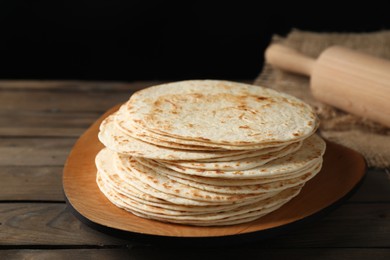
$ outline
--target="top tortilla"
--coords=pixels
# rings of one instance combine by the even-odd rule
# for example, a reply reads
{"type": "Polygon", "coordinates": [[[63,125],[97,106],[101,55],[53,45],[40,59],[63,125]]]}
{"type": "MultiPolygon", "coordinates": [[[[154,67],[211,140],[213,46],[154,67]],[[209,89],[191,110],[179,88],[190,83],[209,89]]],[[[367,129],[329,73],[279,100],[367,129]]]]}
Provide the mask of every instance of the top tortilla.
{"type": "Polygon", "coordinates": [[[311,135],[318,126],[316,115],[311,107],[295,97],[266,88],[234,82],[211,80],[190,80],[155,86],[136,92],[126,104],[126,108],[128,116],[126,122],[131,125],[135,125],[161,135],[182,139],[194,140],[199,142],[232,145],[247,145],[289,143],[301,140],[311,135]]]}

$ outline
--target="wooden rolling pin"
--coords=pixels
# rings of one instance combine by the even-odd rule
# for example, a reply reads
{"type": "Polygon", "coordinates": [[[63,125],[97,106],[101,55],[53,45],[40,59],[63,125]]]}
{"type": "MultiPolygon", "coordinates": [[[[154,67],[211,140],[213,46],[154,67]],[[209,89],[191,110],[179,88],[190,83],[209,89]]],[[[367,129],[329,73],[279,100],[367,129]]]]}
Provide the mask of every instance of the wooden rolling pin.
{"type": "Polygon", "coordinates": [[[390,128],[390,61],[378,58],[342,47],[334,46],[327,49],[315,60],[302,54],[297,51],[279,44],[272,44],[265,52],[266,61],[276,67],[291,72],[306,75],[311,77],[310,83],[313,96],[318,100],[336,107],[356,115],[371,119],[384,125],[390,128]]]}

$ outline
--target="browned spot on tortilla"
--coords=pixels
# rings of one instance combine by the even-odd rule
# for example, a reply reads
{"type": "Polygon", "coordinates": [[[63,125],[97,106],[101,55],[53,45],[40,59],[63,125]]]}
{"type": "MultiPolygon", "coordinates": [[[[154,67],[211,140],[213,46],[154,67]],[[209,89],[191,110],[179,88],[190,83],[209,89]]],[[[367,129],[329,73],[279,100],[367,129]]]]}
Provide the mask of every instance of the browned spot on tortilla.
{"type": "Polygon", "coordinates": [[[176,104],[170,100],[168,99],[163,100],[171,104],[175,109],[180,108],[176,105],[178,104],[176,104]]]}
{"type": "Polygon", "coordinates": [[[196,98],[200,98],[204,97],[204,95],[200,93],[192,93],[191,95],[196,98]]]}
{"type": "Polygon", "coordinates": [[[195,197],[203,197],[196,191],[192,191],[192,195],[195,197]]]}
{"type": "Polygon", "coordinates": [[[239,128],[244,129],[249,129],[251,128],[247,125],[241,125],[243,126],[239,126],[239,128]]]}
{"type": "Polygon", "coordinates": [[[240,104],[242,105],[238,105],[237,108],[240,110],[246,111],[252,113],[252,114],[256,114],[256,111],[252,109],[251,109],[247,106],[244,104],[240,104]]]}
{"type": "Polygon", "coordinates": [[[258,96],[257,95],[256,100],[260,101],[267,100],[269,99],[267,97],[258,96]]]}
{"type": "MultiPolygon", "coordinates": [[[[172,130],[172,127],[169,125],[162,125],[161,128],[165,130],[172,130]]],[[[160,122],[159,124],[161,124],[160,122]]]]}
{"type": "Polygon", "coordinates": [[[172,188],[173,187],[165,183],[163,183],[164,188],[169,189],[170,189],[172,188]]]}

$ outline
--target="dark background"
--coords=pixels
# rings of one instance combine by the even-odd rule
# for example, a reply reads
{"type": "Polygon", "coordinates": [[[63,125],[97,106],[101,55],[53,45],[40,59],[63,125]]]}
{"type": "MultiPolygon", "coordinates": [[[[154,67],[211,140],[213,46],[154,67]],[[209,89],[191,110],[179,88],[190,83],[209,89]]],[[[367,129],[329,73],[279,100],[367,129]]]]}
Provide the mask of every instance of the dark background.
{"type": "Polygon", "coordinates": [[[260,1],[257,5],[235,0],[235,3],[223,2],[182,1],[178,2],[162,1],[33,1],[0,1],[0,78],[13,79],[75,79],[98,80],[164,80],[198,78],[243,79],[252,79],[261,71],[264,50],[273,34],[284,35],[293,28],[312,31],[357,32],[373,31],[390,28],[390,14],[385,5],[366,1],[363,6],[355,4],[344,7],[338,2],[312,1],[302,6],[280,3],[260,1]]]}

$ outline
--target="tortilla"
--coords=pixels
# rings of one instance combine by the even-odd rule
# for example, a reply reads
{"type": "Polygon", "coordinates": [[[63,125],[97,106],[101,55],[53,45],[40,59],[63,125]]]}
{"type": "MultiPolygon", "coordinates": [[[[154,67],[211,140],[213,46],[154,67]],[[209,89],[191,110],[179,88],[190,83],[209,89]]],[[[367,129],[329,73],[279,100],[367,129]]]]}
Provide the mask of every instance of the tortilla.
{"type": "Polygon", "coordinates": [[[299,141],[313,134],[317,126],[315,113],[311,107],[295,97],[266,88],[234,82],[211,80],[193,80],[165,84],[152,87],[136,92],[125,105],[128,117],[125,123],[134,124],[142,128],[158,134],[182,139],[195,140],[201,142],[230,145],[249,145],[282,143],[299,141]]]}

